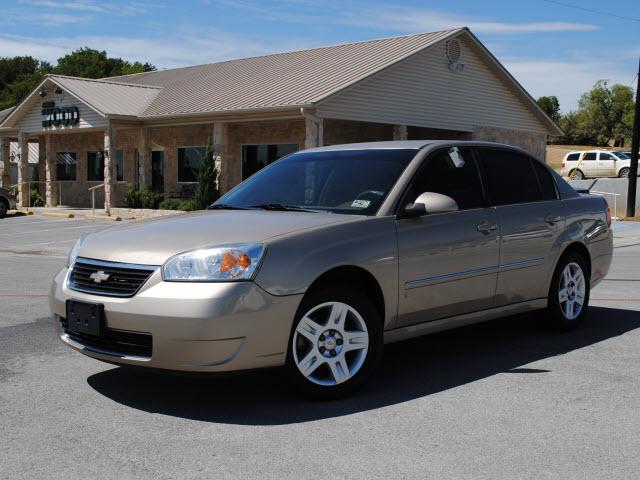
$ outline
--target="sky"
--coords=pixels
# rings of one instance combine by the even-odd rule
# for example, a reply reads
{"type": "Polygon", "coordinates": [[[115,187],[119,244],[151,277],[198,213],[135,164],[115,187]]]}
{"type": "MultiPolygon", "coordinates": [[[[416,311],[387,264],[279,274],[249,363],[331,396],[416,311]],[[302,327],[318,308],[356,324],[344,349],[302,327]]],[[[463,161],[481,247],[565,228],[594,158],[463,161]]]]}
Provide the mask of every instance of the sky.
{"type": "Polygon", "coordinates": [[[270,0],[134,0],[0,0],[0,56],[30,55],[51,62],[71,51],[85,46],[106,51],[111,56],[152,63],[160,69],[207,63],[223,60],[363,40],[468,26],[529,92],[532,96],[557,95],[564,112],[576,109],[579,97],[599,79],[633,86],[640,53],[640,11],[635,0],[612,0],[608,2],[586,0],[400,1],[270,0]]]}

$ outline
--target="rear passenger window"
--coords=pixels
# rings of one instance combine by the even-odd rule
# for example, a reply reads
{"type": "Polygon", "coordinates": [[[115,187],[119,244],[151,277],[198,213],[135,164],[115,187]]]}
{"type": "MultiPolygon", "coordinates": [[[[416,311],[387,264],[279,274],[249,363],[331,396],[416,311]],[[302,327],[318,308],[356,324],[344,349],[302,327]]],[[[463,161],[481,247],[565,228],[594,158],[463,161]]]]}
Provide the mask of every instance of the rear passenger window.
{"type": "Polygon", "coordinates": [[[612,160],[614,158],[611,154],[607,153],[601,153],[600,155],[600,159],[603,160],[612,160]]]}
{"type": "Polygon", "coordinates": [[[496,206],[541,201],[542,197],[536,174],[529,158],[514,151],[493,149],[478,149],[486,179],[492,205],[496,206]]]}
{"type": "Polygon", "coordinates": [[[583,159],[583,161],[587,161],[596,160],[596,152],[589,152],[587,153],[586,153],[583,159]]]}
{"type": "Polygon", "coordinates": [[[543,164],[536,160],[531,159],[531,162],[537,175],[541,190],[542,190],[542,195],[544,200],[553,200],[557,199],[557,195],[556,191],[555,182],[551,173],[543,164]]]}
{"type": "Polygon", "coordinates": [[[578,153],[572,153],[574,154],[569,154],[566,159],[568,161],[577,161],[579,160],[580,154],[578,153]]]}
{"type": "Polygon", "coordinates": [[[484,207],[484,201],[481,180],[472,153],[469,149],[459,148],[460,158],[458,165],[453,162],[447,150],[437,152],[428,158],[425,164],[420,170],[412,183],[403,201],[403,205],[414,202],[418,195],[427,192],[439,193],[453,198],[457,203],[460,210],[484,207]]]}

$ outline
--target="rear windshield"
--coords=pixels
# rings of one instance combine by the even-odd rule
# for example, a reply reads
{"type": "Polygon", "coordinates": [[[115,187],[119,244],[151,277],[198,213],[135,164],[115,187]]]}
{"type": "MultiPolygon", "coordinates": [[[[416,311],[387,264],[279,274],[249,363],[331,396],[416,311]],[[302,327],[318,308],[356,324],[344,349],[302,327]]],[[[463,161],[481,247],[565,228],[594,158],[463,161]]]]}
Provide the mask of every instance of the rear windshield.
{"type": "Polygon", "coordinates": [[[570,154],[567,156],[567,160],[570,161],[579,160],[579,158],[580,154],[578,153],[572,153],[574,154],[570,154]]]}
{"type": "Polygon", "coordinates": [[[376,150],[348,150],[317,152],[298,152],[282,159],[261,170],[215,203],[235,207],[252,208],[262,205],[277,204],[314,210],[363,215],[371,215],[375,214],[402,172],[417,153],[416,149],[384,149],[376,150]]]}

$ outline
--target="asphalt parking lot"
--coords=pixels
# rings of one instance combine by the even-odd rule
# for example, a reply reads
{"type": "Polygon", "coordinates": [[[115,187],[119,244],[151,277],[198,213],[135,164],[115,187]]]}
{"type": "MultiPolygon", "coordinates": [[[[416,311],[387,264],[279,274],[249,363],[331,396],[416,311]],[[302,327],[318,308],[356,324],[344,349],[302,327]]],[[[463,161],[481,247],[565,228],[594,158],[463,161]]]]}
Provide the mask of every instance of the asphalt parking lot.
{"type": "Polygon", "coordinates": [[[329,403],[308,403],[289,391],[277,370],[211,379],[171,377],[126,370],[91,360],[68,349],[55,338],[46,300],[51,277],[64,265],[66,254],[80,234],[110,227],[122,228],[122,224],[31,216],[0,219],[0,478],[14,479],[59,478],[269,478],[537,478],[637,478],[640,467],[640,253],[640,223],[617,223],[614,265],[607,280],[592,292],[590,319],[581,330],[568,334],[549,333],[540,326],[541,314],[513,317],[392,345],[386,348],[383,366],[370,385],[353,398],[329,403]]]}

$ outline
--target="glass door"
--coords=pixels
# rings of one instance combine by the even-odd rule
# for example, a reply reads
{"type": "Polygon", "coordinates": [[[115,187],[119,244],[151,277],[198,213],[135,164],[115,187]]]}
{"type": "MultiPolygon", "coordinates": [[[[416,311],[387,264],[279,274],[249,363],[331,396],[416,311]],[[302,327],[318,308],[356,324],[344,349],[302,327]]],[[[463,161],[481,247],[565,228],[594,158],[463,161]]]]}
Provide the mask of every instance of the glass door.
{"type": "Polygon", "coordinates": [[[161,193],[165,192],[164,191],[164,151],[157,150],[159,151],[152,151],[152,187],[153,191],[161,193]]]}

